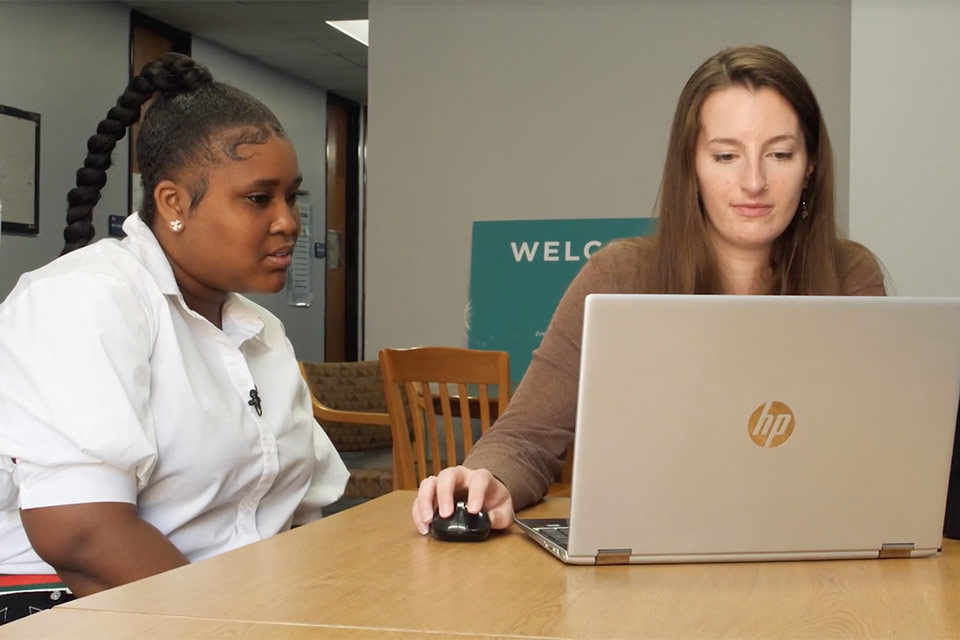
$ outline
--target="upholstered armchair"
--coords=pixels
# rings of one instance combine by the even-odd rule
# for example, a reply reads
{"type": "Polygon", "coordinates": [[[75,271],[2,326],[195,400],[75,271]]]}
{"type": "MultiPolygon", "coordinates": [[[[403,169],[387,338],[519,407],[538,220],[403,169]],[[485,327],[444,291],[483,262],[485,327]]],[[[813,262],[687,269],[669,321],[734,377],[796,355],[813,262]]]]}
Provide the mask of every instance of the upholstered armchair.
{"type": "Polygon", "coordinates": [[[331,512],[389,493],[393,488],[393,455],[390,423],[378,361],[356,362],[300,362],[301,371],[312,395],[314,416],[331,440],[350,470],[350,476],[343,499],[331,512]]]}

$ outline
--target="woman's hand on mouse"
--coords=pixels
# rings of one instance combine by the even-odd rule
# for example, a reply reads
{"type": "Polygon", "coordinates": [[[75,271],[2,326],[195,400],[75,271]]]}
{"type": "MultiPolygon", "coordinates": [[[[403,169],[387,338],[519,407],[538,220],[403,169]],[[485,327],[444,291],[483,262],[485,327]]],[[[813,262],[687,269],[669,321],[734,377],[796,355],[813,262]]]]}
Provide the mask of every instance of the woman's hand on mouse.
{"type": "Polygon", "coordinates": [[[412,508],[412,517],[418,531],[422,534],[427,534],[436,508],[441,517],[449,517],[453,512],[456,495],[466,495],[467,507],[470,513],[485,511],[489,517],[492,529],[505,529],[513,523],[514,511],[511,496],[505,485],[484,468],[475,470],[462,466],[456,466],[442,470],[438,476],[430,476],[422,482],[412,508]]]}

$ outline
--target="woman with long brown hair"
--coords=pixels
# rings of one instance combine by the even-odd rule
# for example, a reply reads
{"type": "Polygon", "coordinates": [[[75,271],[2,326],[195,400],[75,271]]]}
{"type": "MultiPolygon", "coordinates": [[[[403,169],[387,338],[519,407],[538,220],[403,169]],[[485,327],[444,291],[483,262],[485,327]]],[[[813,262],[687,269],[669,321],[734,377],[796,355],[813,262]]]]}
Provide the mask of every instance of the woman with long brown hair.
{"type": "Polygon", "coordinates": [[[452,512],[455,492],[466,494],[469,512],[487,511],[494,529],[511,525],[514,511],[540,499],[558,473],[574,432],[584,298],[591,293],[844,295],[885,295],[884,278],[878,262],[866,248],[838,236],[835,219],[833,153],[819,106],[807,80],[783,53],[766,46],[747,46],[723,50],[703,63],[685,84],[674,115],[658,203],[659,223],[654,237],[615,242],[595,254],[576,277],[559,304],[545,336],[507,410],[471,451],[462,466],[449,468],[422,483],[411,514],[419,532],[426,533],[436,508],[444,518],[452,512]]]}

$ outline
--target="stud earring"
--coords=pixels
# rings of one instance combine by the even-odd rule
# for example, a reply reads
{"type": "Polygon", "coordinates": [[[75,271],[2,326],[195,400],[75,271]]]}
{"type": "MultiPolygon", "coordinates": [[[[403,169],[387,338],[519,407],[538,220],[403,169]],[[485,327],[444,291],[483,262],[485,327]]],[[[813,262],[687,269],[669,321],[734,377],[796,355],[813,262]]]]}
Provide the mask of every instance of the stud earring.
{"type": "Polygon", "coordinates": [[[169,222],[169,226],[171,230],[175,233],[179,233],[183,230],[184,226],[183,222],[179,218],[169,222]]]}

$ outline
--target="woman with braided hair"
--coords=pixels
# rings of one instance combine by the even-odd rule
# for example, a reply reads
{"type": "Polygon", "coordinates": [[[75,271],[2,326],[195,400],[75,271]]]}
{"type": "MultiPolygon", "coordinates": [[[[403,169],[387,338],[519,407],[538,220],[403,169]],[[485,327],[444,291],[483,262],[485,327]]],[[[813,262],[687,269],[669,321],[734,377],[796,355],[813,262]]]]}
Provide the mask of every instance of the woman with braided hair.
{"type": "Polygon", "coordinates": [[[78,596],[89,594],[236,548],[313,519],[342,493],[348,475],[343,463],[314,420],[292,348],[278,319],[237,292],[280,292],[300,226],[296,202],[302,180],[293,146],[275,116],[260,102],[236,88],[213,81],[207,68],[180,54],[169,54],[143,67],[88,141],[88,154],[69,196],[64,256],[23,277],[0,308],[0,586],[0,623],[78,596]],[[112,150],[152,97],[142,122],[136,150],[145,194],[141,211],[124,222],[125,239],[93,243],[92,211],[105,184],[112,150]]]}

